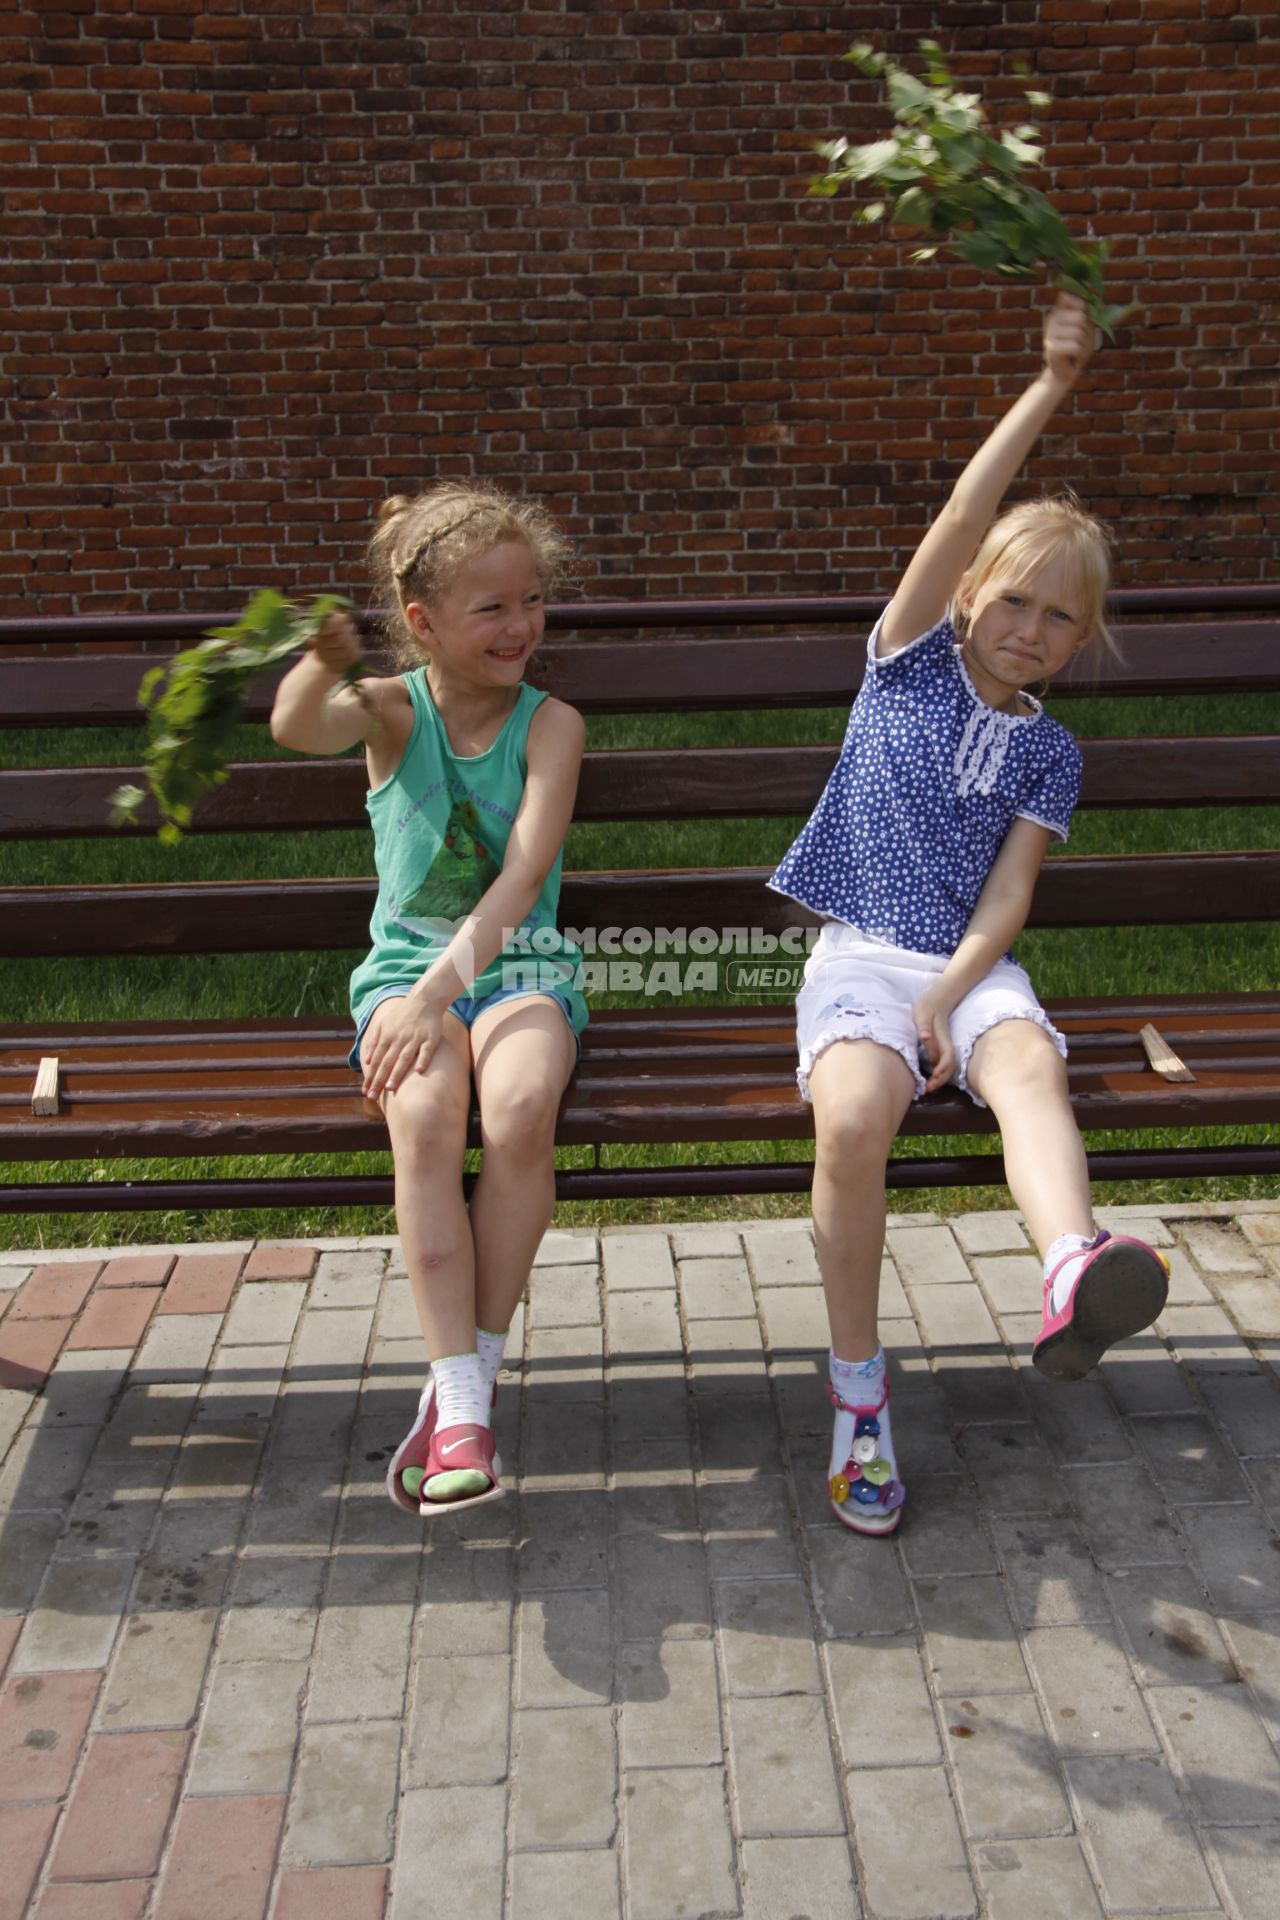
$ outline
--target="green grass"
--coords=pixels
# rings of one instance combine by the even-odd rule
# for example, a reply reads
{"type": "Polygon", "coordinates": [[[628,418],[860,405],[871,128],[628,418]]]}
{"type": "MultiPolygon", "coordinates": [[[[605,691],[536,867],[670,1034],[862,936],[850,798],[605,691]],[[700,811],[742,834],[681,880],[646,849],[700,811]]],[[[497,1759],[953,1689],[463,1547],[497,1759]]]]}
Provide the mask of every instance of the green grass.
{"type": "MultiPolygon", "coordinates": [[[[7,1016],[24,1022],[325,1014],[345,1007],[348,976],[360,953],[340,953],[10,961],[3,968],[7,1016]]],[[[1018,948],[1044,998],[1102,994],[1259,990],[1280,982],[1280,926],[1261,924],[1212,927],[1031,931],[1018,948]]],[[[172,850],[141,834],[5,848],[8,884],[37,886],[156,880],[346,876],[372,872],[371,843],[363,832],[197,837],[172,850]]],[[[314,1208],[136,1215],[0,1216],[0,1246],[393,1231],[387,1210],[314,1208]]],[[[582,868],[763,865],[779,858],[802,822],[798,819],[573,825],[565,865],[582,868]]],[[[1280,807],[1080,812],[1073,827],[1072,853],[1222,850],[1277,845],[1280,807]]],[[[591,747],[837,743],[846,720],[843,708],[783,712],[595,719],[588,728],[591,747]]],[[[1280,696],[1135,701],[1087,699],[1054,702],[1053,711],[1080,737],[1280,731],[1280,696]]],[[[217,1177],[262,1173],[388,1171],[389,1155],[184,1162],[107,1161],[85,1166],[44,1164],[4,1168],[3,1180],[217,1177]]],[[[804,1195],[682,1201],[566,1203],[556,1216],[565,1223],[783,1216],[808,1210],[804,1195]]],[[[7,765],[132,764],[142,744],[136,728],[17,733],[5,736],[7,765]]],[[[801,1159],[810,1151],[802,1142],[610,1149],[609,1164],[801,1159]]],[[[1100,1201],[1162,1202],[1272,1194],[1274,1180],[1120,1183],[1099,1188],[1100,1201]]],[[[944,1210],[1008,1204],[1003,1188],[895,1192],[895,1208],[944,1210]]],[[[245,728],[236,751],[240,758],[286,758],[262,728],[245,728]]],[[[1198,1143],[1260,1139],[1262,1129],[1197,1134],[1198,1143]]],[[[900,1142],[902,1156],[943,1151],[937,1139],[900,1142]]],[[[988,1138],[948,1141],[948,1152],[987,1152],[988,1138]]],[[[1134,1144],[1130,1137],[1089,1137],[1094,1146],[1134,1144]]],[[[1187,1135],[1147,1135],[1142,1144],[1187,1140],[1187,1135]]]]}

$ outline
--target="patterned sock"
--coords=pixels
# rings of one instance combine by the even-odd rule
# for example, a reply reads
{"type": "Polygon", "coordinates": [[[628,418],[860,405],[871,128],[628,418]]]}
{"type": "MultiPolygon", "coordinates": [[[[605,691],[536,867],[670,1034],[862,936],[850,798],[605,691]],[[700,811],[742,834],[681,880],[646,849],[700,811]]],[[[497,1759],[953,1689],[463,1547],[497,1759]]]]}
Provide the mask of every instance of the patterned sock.
{"type": "Polygon", "coordinates": [[[477,1347],[482,1369],[491,1390],[495,1383],[502,1365],[508,1330],[496,1333],[477,1328],[477,1347]]]}
{"type": "Polygon", "coordinates": [[[478,1352],[472,1351],[432,1361],[432,1367],[438,1412],[437,1430],[465,1424],[489,1427],[491,1387],[484,1373],[478,1352]]]}
{"type": "MultiPolygon", "coordinates": [[[[878,1345],[875,1354],[866,1362],[856,1363],[841,1360],[832,1350],[829,1354],[829,1377],[836,1392],[847,1404],[874,1406],[883,1393],[887,1364],[882,1345],[878,1345]]],[[[832,1459],[834,1472],[843,1469],[852,1451],[857,1417],[837,1410],[832,1459]]],[[[879,1426],[878,1443],[880,1457],[888,1463],[893,1479],[899,1478],[892,1437],[888,1401],[874,1417],[879,1426]]]]}
{"type": "Polygon", "coordinates": [[[1057,1267],[1051,1294],[1051,1308],[1054,1313],[1060,1312],[1066,1304],[1082,1266],[1084,1257],[1099,1242],[1096,1231],[1091,1237],[1072,1234],[1063,1235],[1053,1242],[1045,1255],[1044,1266],[1045,1279],[1057,1267]]]}

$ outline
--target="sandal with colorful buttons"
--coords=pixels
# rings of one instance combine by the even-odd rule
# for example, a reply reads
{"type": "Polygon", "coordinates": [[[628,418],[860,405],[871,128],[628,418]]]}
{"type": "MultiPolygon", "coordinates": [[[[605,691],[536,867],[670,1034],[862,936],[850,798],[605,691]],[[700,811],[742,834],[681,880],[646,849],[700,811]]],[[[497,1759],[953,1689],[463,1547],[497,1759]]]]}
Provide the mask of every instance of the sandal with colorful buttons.
{"type": "Polygon", "coordinates": [[[849,1529],[866,1534],[883,1535],[893,1532],[899,1524],[906,1491],[895,1475],[895,1463],[880,1452],[881,1423],[878,1417],[887,1404],[889,1388],[886,1378],[880,1398],[875,1404],[859,1405],[845,1402],[831,1384],[827,1388],[836,1411],[828,1478],[828,1497],[837,1518],[849,1529]]]}

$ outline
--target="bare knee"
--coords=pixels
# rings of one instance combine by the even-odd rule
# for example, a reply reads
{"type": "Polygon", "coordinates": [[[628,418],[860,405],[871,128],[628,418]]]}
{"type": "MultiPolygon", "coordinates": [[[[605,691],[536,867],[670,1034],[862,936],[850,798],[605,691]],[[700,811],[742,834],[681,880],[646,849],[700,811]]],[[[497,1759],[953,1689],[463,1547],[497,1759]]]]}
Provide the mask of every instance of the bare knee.
{"type": "Polygon", "coordinates": [[[388,1100],[386,1109],[397,1173],[419,1179],[446,1169],[460,1173],[465,1144],[468,1114],[466,1102],[448,1085],[432,1084],[421,1076],[411,1075],[388,1100]]]}
{"type": "Polygon", "coordinates": [[[853,1180],[875,1165],[884,1166],[897,1131],[897,1123],[874,1106],[851,1100],[838,1100],[827,1104],[818,1112],[816,1130],[816,1158],[824,1174],[835,1181],[853,1180]]]}
{"type": "Polygon", "coordinates": [[[549,1155],[553,1149],[555,1129],[561,1094],[537,1082],[505,1089],[496,1094],[491,1091],[482,1104],[481,1118],[483,1140],[486,1148],[523,1157],[549,1155]]]}
{"type": "Polygon", "coordinates": [[[967,1076],[970,1086],[998,1112],[1001,1103],[1030,1100],[1047,1101],[1067,1098],[1066,1064],[1049,1034],[1028,1019],[1004,1022],[981,1037],[974,1048],[967,1076]]]}

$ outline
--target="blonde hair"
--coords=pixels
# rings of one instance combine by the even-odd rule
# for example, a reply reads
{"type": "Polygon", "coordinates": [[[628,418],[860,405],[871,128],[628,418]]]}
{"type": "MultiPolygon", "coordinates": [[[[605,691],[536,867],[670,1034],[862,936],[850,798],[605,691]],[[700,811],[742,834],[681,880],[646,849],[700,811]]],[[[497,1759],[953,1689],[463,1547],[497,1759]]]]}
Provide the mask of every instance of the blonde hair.
{"type": "Polygon", "coordinates": [[[572,545],[543,506],[483,482],[439,481],[415,497],[395,496],[382,504],[368,548],[369,564],[385,605],[393,609],[387,620],[388,637],[399,664],[406,667],[422,661],[423,650],[407,619],[406,608],[413,601],[435,602],[446,591],[466,561],[508,541],[521,541],[528,547],[544,592],[550,594],[571,572],[572,545]]]}
{"type": "MultiPolygon", "coordinates": [[[[967,607],[975,604],[985,586],[994,578],[1013,588],[1026,583],[1051,559],[1062,558],[1065,571],[1065,591],[1075,605],[1091,646],[1096,643],[1117,660],[1120,652],[1105,620],[1105,604],[1111,578],[1110,539],[1104,526],[1084,510],[1073,494],[1020,503],[1007,511],[991,525],[966,573],[967,607]]],[[[969,612],[953,601],[952,622],[958,637],[964,641],[969,623],[969,612]]]]}

